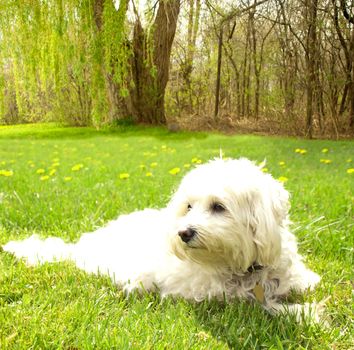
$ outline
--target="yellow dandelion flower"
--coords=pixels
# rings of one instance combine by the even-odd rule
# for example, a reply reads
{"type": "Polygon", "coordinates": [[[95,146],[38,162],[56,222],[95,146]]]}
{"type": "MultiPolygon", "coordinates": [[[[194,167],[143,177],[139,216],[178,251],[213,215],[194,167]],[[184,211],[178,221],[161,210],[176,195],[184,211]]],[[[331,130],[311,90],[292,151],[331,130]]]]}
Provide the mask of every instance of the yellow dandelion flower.
{"type": "Polygon", "coordinates": [[[157,162],[154,162],[150,164],[150,168],[151,167],[153,168],[157,166],[157,162]]]}
{"type": "Polygon", "coordinates": [[[200,160],[196,157],[195,157],[194,158],[193,157],[191,161],[192,163],[196,163],[200,160]]]}
{"type": "Polygon", "coordinates": [[[277,180],[281,182],[283,182],[283,183],[288,181],[288,178],[283,176],[280,176],[277,180]]]}
{"type": "Polygon", "coordinates": [[[332,161],[333,160],[327,159],[320,159],[320,162],[326,164],[330,164],[332,161]]]}
{"type": "Polygon", "coordinates": [[[119,173],[119,178],[125,180],[123,179],[128,179],[130,175],[127,173],[121,173],[120,175],[119,173]]]}
{"type": "Polygon", "coordinates": [[[58,162],[54,162],[52,165],[52,167],[56,167],[60,166],[60,163],[58,162]]]}
{"type": "Polygon", "coordinates": [[[41,174],[45,173],[45,169],[41,168],[39,169],[37,169],[36,172],[37,174],[41,174]]]}
{"type": "Polygon", "coordinates": [[[172,175],[175,175],[179,173],[180,172],[180,168],[176,167],[170,170],[169,169],[169,173],[172,175]]]}
{"type": "Polygon", "coordinates": [[[49,179],[49,176],[47,175],[43,175],[45,176],[41,176],[40,179],[41,181],[45,181],[49,179]]]}
{"type": "Polygon", "coordinates": [[[147,177],[150,177],[154,175],[150,172],[148,172],[144,175],[147,177]]]}
{"type": "Polygon", "coordinates": [[[301,149],[300,148],[296,148],[295,151],[295,153],[300,153],[301,151],[301,149]]]}
{"type": "Polygon", "coordinates": [[[345,161],[348,163],[352,162],[352,159],[350,158],[345,161]]]}
{"type": "Polygon", "coordinates": [[[350,168],[348,169],[347,170],[348,175],[349,174],[353,174],[354,172],[354,168],[350,168]]]}
{"type": "Polygon", "coordinates": [[[0,176],[10,177],[13,176],[13,171],[9,170],[3,170],[5,169],[1,170],[0,171],[0,176]]]}
{"type": "Polygon", "coordinates": [[[72,180],[72,177],[68,176],[66,176],[65,178],[64,176],[64,181],[66,181],[67,182],[72,180]]]}
{"type": "Polygon", "coordinates": [[[184,168],[190,168],[191,165],[189,163],[185,163],[187,164],[184,164],[184,168]]]}
{"type": "Polygon", "coordinates": [[[52,176],[56,173],[56,169],[52,169],[49,173],[50,176],[52,176]]]}
{"type": "Polygon", "coordinates": [[[144,169],[147,167],[143,164],[141,164],[140,163],[139,168],[143,170],[144,169]]]}
{"type": "Polygon", "coordinates": [[[162,145],[161,147],[162,149],[166,149],[168,147],[166,145],[162,145]]]}
{"type": "Polygon", "coordinates": [[[299,153],[302,154],[306,154],[307,152],[307,150],[303,149],[301,149],[299,153]]]}
{"type": "Polygon", "coordinates": [[[74,165],[71,169],[73,171],[78,171],[82,169],[83,168],[83,164],[82,163],[74,165]]]}
{"type": "Polygon", "coordinates": [[[324,153],[328,153],[329,149],[328,151],[328,148],[323,148],[321,152],[324,153]]]}
{"type": "Polygon", "coordinates": [[[285,166],[285,162],[284,161],[280,161],[277,163],[281,166],[285,166]]]}
{"type": "Polygon", "coordinates": [[[268,168],[264,167],[260,169],[262,170],[261,171],[265,173],[268,172],[268,168]]]}

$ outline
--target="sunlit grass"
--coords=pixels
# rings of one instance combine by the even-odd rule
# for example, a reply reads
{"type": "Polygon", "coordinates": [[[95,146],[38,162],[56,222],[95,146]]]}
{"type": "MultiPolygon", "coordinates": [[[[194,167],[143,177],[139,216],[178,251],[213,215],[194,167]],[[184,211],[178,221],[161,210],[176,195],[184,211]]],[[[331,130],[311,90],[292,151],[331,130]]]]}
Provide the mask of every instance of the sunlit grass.
{"type": "Polygon", "coordinates": [[[76,240],[81,233],[93,230],[121,214],[148,207],[163,207],[183,176],[192,168],[223,153],[223,157],[247,157],[259,163],[266,161],[263,169],[282,182],[291,193],[293,229],[299,238],[301,252],[305,255],[307,263],[324,278],[317,290],[304,296],[300,301],[320,300],[330,296],[327,311],[332,320],[329,330],[306,324],[298,325],[288,318],[272,318],[258,306],[236,301],[228,306],[213,301],[195,304],[180,300],[161,300],[155,295],[125,297],[107,278],[87,275],[69,264],[49,265],[33,268],[28,268],[8,254],[0,253],[0,348],[7,349],[47,348],[80,349],[130,348],[137,349],[225,349],[230,348],[243,349],[300,349],[349,349],[352,344],[353,321],[351,289],[354,237],[353,221],[354,187],[353,142],[313,141],[295,139],[247,136],[225,136],[201,133],[171,133],[161,128],[135,128],[95,130],[88,128],[64,128],[51,124],[0,127],[0,244],[30,235],[35,232],[43,236],[56,235],[68,240],[76,240]]]}

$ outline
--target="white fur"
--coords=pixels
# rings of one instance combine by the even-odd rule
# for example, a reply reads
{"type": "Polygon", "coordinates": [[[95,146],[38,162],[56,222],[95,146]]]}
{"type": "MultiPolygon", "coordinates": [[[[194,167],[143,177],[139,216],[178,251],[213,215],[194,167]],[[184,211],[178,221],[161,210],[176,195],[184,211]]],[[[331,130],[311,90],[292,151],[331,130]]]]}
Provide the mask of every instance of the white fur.
{"type": "Polygon", "coordinates": [[[296,238],[288,229],[289,194],[281,184],[247,159],[225,160],[217,159],[197,167],[186,175],[166,208],[160,210],[148,209],[121,216],[96,232],[83,234],[78,243],[64,243],[59,237],[42,240],[35,235],[23,241],[13,241],[6,244],[4,250],[26,259],[28,264],[33,264],[70,259],[80,268],[88,272],[107,274],[120,286],[128,292],[135,289],[156,290],[163,295],[181,296],[187,299],[199,301],[215,297],[219,299],[245,298],[256,299],[253,290],[257,283],[263,287],[265,300],[262,305],[271,312],[281,312],[287,309],[300,313],[307,309],[297,305],[283,306],[278,301],[292,290],[301,291],[315,286],[320,280],[319,276],[305,267],[297,250],[296,238]],[[191,227],[198,233],[186,244],[177,233],[191,227]],[[212,211],[212,205],[216,203],[220,204],[226,209],[221,212],[212,211]],[[255,263],[264,267],[252,272],[246,271],[255,263]]]}

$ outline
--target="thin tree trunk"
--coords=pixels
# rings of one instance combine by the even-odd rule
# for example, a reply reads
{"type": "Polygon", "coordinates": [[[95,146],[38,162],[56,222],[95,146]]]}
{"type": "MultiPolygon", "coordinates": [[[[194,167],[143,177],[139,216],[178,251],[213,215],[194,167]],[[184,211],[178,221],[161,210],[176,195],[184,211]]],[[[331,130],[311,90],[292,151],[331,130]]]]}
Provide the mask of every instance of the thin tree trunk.
{"type": "Polygon", "coordinates": [[[215,100],[214,119],[216,120],[218,116],[219,110],[220,87],[221,81],[221,70],[222,54],[223,34],[223,26],[221,26],[219,35],[218,48],[218,52],[217,71],[216,85],[215,94],[215,100]]]}
{"type": "Polygon", "coordinates": [[[307,12],[308,24],[307,51],[306,55],[307,77],[307,94],[306,117],[306,136],[311,139],[313,136],[313,111],[314,89],[315,74],[316,56],[316,49],[317,33],[316,35],[317,12],[318,0],[308,0],[307,12]]]}

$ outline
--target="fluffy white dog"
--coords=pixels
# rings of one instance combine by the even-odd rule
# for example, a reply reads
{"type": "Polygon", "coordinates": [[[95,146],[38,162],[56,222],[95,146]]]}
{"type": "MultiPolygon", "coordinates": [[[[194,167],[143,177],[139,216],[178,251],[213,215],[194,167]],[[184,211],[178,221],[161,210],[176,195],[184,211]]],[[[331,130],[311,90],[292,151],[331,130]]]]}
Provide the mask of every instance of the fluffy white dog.
{"type": "Polygon", "coordinates": [[[292,290],[299,291],[314,287],[320,280],[319,276],[305,267],[297,250],[296,238],[288,229],[289,194],[282,185],[248,159],[230,160],[217,159],[197,167],[186,175],[166,208],[160,210],[148,209],[121,216],[96,232],[84,234],[77,243],[65,243],[59,238],[40,239],[35,235],[23,241],[13,241],[6,244],[4,250],[26,259],[29,264],[67,260],[71,260],[80,268],[89,272],[107,274],[120,286],[128,292],[135,289],[155,290],[164,295],[182,296],[187,299],[199,301],[211,298],[230,300],[235,297],[257,300],[270,312],[295,311],[299,317],[300,311],[307,313],[311,308],[298,305],[283,305],[278,302],[292,290]]]}

